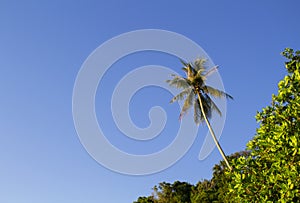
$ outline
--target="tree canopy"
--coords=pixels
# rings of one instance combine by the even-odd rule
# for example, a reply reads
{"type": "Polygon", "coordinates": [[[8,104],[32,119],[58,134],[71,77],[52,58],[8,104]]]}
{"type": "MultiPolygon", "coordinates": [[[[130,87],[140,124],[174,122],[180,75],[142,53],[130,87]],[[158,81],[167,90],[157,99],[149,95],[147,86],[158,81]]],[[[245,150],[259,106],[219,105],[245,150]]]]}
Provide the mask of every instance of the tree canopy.
{"type": "Polygon", "coordinates": [[[287,49],[282,53],[288,60],[285,64],[288,74],[279,82],[277,95],[272,95],[272,103],[257,114],[256,118],[260,125],[254,138],[247,144],[247,148],[251,153],[249,157],[241,157],[235,160],[232,164],[235,169],[233,173],[226,173],[233,179],[229,184],[229,194],[235,202],[300,202],[300,143],[299,139],[300,133],[300,52],[295,52],[291,49],[287,49]]]}

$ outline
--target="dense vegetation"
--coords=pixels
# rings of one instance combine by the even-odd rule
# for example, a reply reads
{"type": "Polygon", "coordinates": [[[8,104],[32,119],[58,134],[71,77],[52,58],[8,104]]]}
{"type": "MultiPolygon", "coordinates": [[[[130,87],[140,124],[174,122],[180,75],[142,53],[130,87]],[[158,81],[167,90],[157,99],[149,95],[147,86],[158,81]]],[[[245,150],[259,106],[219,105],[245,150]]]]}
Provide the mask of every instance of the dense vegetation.
{"type": "Polygon", "coordinates": [[[226,163],[222,161],[213,168],[213,176],[211,180],[207,180],[201,181],[194,185],[184,182],[175,181],[173,184],[164,182],[154,187],[152,195],[147,197],[140,197],[133,203],[186,203],[233,202],[300,202],[300,52],[295,52],[291,49],[287,49],[282,53],[287,59],[285,66],[287,70],[287,75],[279,82],[277,95],[272,95],[272,104],[261,110],[261,112],[257,113],[256,118],[260,125],[254,138],[248,143],[245,151],[234,154],[228,157],[229,162],[233,169],[231,171],[226,167],[226,163]]]}

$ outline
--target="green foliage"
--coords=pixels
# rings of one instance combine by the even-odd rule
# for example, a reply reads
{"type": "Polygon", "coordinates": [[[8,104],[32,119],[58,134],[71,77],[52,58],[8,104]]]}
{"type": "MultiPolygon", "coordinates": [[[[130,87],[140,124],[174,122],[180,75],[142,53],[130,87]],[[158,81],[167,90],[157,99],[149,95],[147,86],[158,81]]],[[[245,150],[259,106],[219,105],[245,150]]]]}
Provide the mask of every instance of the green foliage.
{"type": "MultiPolygon", "coordinates": [[[[192,185],[188,183],[176,181],[172,184],[163,182],[153,188],[153,194],[148,197],[139,197],[135,203],[210,203],[212,202],[217,203],[221,203],[231,200],[227,195],[229,190],[227,182],[231,179],[224,173],[229,169],[227,169],[225,161],[221,161],[220,163],[214,166],[213,171],[214,171],[212,180],[207,180],[199,181],[196,185],[192,185]]],[[[234,154],[228,157],[229,161],[230,160],[236,159],[242,156],[246,158],[249,154],[249,152],[242,151],[234,154]]]]}
{"type": "Polygon", "coordinates": [[[175,181],[173,184],[167,183],[166,182],[160,183],[158,187],[156,185],[154,188],[154,196],[156,199],[156,203],[190,203],[190,196],[192,185],[189,185],[191,184],[185,182],[175,181]]]}
{"type": "Polygon", "coordinates": [[[260,122],[260,126],[257,130],[256,136],[247,145],[248,149],[252,152],[248,158],[242,157],[233,161],[232,165],[235,169],[232,173],[228,172],[227,174],[231,179],[229,186],[229,193],[232,198],[233,202],[300,202],[300,52],[295,52],[291,49],[286,49],[282,54],[289,60],[285,63],[288,74],[285,78],[278,83],[278,94],[272,96],[272,105],[265,108],[257,114],[256,119],[260,122]]]}
{"type": "Polygon", "coordinates": [[[212,182],[208,180],[204,180],[204,181],[201,182],[201,181],[196,184],[197,185],[193,187],[193,191],[191,195],[191,202],[194,203],[207,203],[214,202],[217,198],[215,191],[215,187],[213,183],[212,182]]]}
{"type": "Polygon", "coordinates": [[[160,185],[154,187],[153,190],[153,195],[152,195],[148,197],[139,197],[138,200],[133,203],[191,203],[190,197],[192,189],[192,185],[188,183],[184,182],[176,181],[172,184],[164,182],[158,184],[160,185]]]}
{"type": "Polygon", "coordinates": [[[151,197],[139,197],[137,201],[133,202],[134,203],[155,203],[153,196],[149,196],[151,197]]]}
{"type": "MultiPolygon", "coordinates": [[[[300,51],[295,52],[291,49],[287,49],[282,53],[288,60],[285,64],[288,74],[279,82],[277,95],[272,95],[272,104],[263,109],[261,112],[257,113],[256,118],[260,125],[255,136],[247,145],[247,151],[240,152],[227,157],[233,168],[231,171],[226,168],[226,164],[224,160],[213,168],[213,179],[201,181],[194,186],[187,183],[177,182],[173,184],[167,183],[162,183],[157,187],[154,188],[154,196],[147,197],[154,200],[153,203],[180,203],[184,202],[191,203],[221,203],[231,202],[248,203],[265,202],[269,203],[276,202],[300,202],[300,51]],[[173,189],[178,187],[182,189],[173,189]]],[[[141,201],[135,203],[143,203],[141,198],[141,201]]]]}
{"type": "Polygon", "coordinates": [[[185,182],[176,181],[172,184],[164,182],[163,182],[153,188],[153,195],[152,195],[148,197],[139,197],[137,201],[133,203],[192,203],[191,198],[193,187],[195,187],[190,184],[185,182]]]}
{"type": "Polygon", "coordinates": [[[182,60],[180,60],[183,66],[182,70],[186,73],[186,77],[174,75],[172,80],[165,81],[170,84],[169,85],[183,90],[179,94],[172,98],[171,103],[172,103],[178,100],[184,100],[184,104],[180,114],[180,118],[192,107],[194,107],[194,119],[195,123],[199,124],[200,122],[204,121],[204,116],[200,109],[200,105],[198,99],[198,92],[202,102],[205,115],[210,118],[212,114],[212,111],[216,111],[221,116],[221,112],[210,96],[218,98],[232,98],[230,95],[222,91],[206,85],[205,81],[207,76],[216,70],[217,66],[208,71],[207,72],[205,66],[206,60],[201,58],[197,58],[194,63],[188,63],[182,60]]]}

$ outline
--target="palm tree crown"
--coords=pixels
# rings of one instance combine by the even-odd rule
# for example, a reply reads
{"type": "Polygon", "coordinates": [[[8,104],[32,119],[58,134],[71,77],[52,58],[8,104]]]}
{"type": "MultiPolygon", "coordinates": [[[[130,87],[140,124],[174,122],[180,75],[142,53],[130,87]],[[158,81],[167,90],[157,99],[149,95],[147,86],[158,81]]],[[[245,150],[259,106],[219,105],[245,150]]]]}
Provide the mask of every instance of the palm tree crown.
{"type": "Polygon", "coordinates": [[[174,75],[172,80],[167,80],[167,83],[171,86],[178,88],[183,90],[179,94],[172,98],[171,103],[172,103],[178,100],[184,100],[184,104],[181,110],[179,118],[181,119],[184,114],[193,106],[194,108],[194,120],[196,124],[205,121],[216,144],[219,150],[229,169],[231,168],[222,149],[219,144],[214,133],[209,121],[212,115],[212,111],[216,111],[220,116],[222,115],[220,110],[211,98],[211,96],[218,98],[228,98],[233,99],[231,96],[223,91],[219,90],[205,84],[208,75],[209,76],[212,73],[218,68],[217,66],[207,71],[205,67],[206,60],[198,58],[192,63],[187,63],[181,59],[181,63],[185,66],[181,69],[186,73],[186,77],[174,75]]]}
{"type": "Polygon", "coordinates": [[[233,99],[230,95],[222,91],[207,85],[205,82],[208,76],[212,73],[218,68],[217,66],[207,71],[204,66],[206,61],[205,59],[196,59],[194,63],[187,63],[182,60],[181,59],[181,63],[185,66],[181,69],[186,73],[186,78],[181,76],[176,75],[172,75],[174,79],[166,81],[171,86],[178,88],[183,90],[179,94],[172,98],[171,103],[176,101],[185,99],[183,107],[180,114],[180,119],[193,105],[194,109],[194,120],[197,125],[204,120],[204,116],[201,112],[199,99],[198,98],[198,93],[203,104],[203,108],[207,118],[211,118],[212,114],[212,111],[216,111],[221,117],[222,114],[220,110],[211,98],[211,96],[218,98],[224,98],[222,97],[233,99]]]}

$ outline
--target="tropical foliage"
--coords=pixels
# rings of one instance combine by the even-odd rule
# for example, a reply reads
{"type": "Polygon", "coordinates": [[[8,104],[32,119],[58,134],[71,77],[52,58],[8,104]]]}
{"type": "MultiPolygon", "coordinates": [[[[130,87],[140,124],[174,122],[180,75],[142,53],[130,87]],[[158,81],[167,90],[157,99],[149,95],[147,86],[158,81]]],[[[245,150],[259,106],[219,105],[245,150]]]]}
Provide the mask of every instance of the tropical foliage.
{"type": "MultiPolygon", "coordinates": [[[[229,202],[230,200],[227,195],[229,190],[227,182],[231,179],[224,173],[228,170],[224,161],[221,161],[219,164],[214,166],[213,171],[214,171],[212,180],[207,180],[199,181],[196,185],[192,185],[188,183],[184,182],[176,181],[173,184],[169,183],[163,182],[153,188],[153,194],[147,197],[140,197],[133,203],[212,203],[210,202],[218,203],[229,202]]],[[[234,154],[228,157],[230,161],[237,158],[243,156],[248,157],[249,152],[242,151],[234,154]]]]}
{"type": "Polygon", "coordinates": [[[295,52],[291,49],[286,49],[283,55],[289,60],[285,63],[288,74],[285,78],[278,83],[278,94],[272,96],[272,104],[257,114],[256,119],[260,122],[260,126],[254,139],[249,142],[247,146],[252,155],[247,158],[243,157],[237,159],[232,163],[235,169],[233,172],[228,174],[232,179],[229,186],[229,192],[235,202],[300,202],[300,52],[295,52]]]}
{"type": "Polygon", "coordinates": [[[172,184],[164,182],[158,184],[160,185],[154,187],[153,189],[153,193],[151,196],[147,197],[141,197],[135,202],[133,203],[152,203],[150,202],[157,203],[186,203],[190,202],[190,198],[192,187],[189,183],[177,181],[176,181],[172,184]]]}
{"type": "MultiPolygon", "coordinates": [[[[181,182],[180,185],[187,188],[181,190],[186,192],[184,202],[188,203],[213,202],[217,203],[226,202],[290,202],[300,202],[300,52],[295,52],[291,49],[287,49],[282,53],[287,59],[285,66],[288,73],[278,84],[278,93],[272,96],[272,103],[257,114],[256,118],[260,125],[255,136],[247,145],[247,151],[236,153],[228,157],[230,163],[233,168],[232,172],[226,169],[226,164],[223,160],[213,168],[213,176],[211,180],[200,181],[195,185],[185,184],[181,182]]],[[[178,190],[171,190],[171,193],[163,187],[155,187],[153,195],[143,198],[150,198],[152,203],[174,202],[174,200],[168,198],[177,196],[176,202],[182,202],[179,196],[183,193],[177,193],[178,190]]],[[[169,184],[163,183],[163,186],[167,185],[167,188],[174,188],[173,184],[169,184]]],[[[141,198],[135,203],[142,203],[141,198]]]]}

